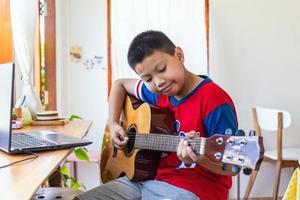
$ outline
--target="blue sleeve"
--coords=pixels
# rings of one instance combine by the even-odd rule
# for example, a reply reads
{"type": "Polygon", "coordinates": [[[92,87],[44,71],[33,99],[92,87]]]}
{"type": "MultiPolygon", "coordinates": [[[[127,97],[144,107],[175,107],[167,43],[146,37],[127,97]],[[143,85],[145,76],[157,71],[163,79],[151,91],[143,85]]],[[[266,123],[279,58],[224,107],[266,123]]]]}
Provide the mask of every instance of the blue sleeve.
{"type": "Polygon", "coordinates": [[[204,120],[204,126],[206,131],[209,136],[209,137],[215,134],[224,134],[226,129],[231,129],[233,133],[235,133],[238,127],[237,126],[237,122],[235,110],[233,109],[231,105],[227,104],[222,104],[216,108],[211,112],[209,114],[204,120]]]}
{"type": "Polygon", "coordinates": [[[154,93],[153,93],[149,90],[148,89],[144,84],[142,84],[140,92],[140,97],[142,101],[143,99],[143,101],[152,105],[157,105],[157,103],[158,95],[154,93]]]}

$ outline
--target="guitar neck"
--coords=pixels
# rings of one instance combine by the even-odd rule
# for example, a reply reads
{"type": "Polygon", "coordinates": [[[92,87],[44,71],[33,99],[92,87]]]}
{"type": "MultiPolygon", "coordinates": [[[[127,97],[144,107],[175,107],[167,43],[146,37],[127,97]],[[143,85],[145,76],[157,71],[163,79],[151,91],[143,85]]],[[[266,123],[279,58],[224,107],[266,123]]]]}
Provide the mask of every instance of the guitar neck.
{"type": "MultiPolygon", "coordinates": [[[[156,134],[150,133],[152,134],[129,134],[129,138],[134,138],[134,148],[153,150],[161,151],[166,152],[176,152],[177,150],[178,145],[182,137],[180,136],[170,135],[160,134],[156,134]]],[[[204,155],[204,151],[206,139],[199,137],[201,138],[188,139],[189,145],[190,145],[196,154],[204,155]]]]}

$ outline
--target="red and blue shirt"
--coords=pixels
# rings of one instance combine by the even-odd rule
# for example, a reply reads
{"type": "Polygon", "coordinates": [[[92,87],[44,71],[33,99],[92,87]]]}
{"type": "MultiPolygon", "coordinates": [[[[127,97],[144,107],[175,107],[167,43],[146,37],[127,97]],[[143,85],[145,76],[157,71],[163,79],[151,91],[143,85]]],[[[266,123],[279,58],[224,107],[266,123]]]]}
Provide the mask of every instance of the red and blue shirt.
{"type": "MultiPolygon", "coordinates": [[[[136,97],[152,105],[162,108],[168,108],[174,111],[176,122],[176,128],[177,134],[184,136],[191,131],[196,131],[200,137],[209,137],[217,133],[220,134],[224,134],[226,129],[231,129],[234,133],[237,129],[237,117],[234,105],[229,95],[209,78],[205,76],[200,76],[205,79],[185,97],[179,100],[178,100],[173,96],[158,95],[148,90],[141,80],[136,83],[136,97]]],[[[219,175],[195,163],[188,165],[188,166],[178,159],[176,153],[169,153],[168,155],[161,158],[160,164],[157,173],[156,179],[176,186],[192,192],[200,198],[201,200],[228,199],[228,194],[232,184],[231,177],[219,175]]]]}

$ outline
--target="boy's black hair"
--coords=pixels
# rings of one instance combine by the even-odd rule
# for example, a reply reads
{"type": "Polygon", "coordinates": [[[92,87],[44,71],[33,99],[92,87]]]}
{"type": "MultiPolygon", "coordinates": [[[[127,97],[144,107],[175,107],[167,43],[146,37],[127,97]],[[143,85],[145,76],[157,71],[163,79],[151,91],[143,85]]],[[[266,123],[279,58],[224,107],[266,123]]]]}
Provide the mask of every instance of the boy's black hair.
{"type": "Polygon", "coordinates": [[[136,65],[137,64],[143,61],[144,58],[152,54],[155,50],[164,52],[169,54],[173,56],[175,51],[176,46],[174,44],[163,32],[150,30],[141,33],[136,36],[130,44],[127,56],[128,62],[131,68],[134,69],[136,65]]]}

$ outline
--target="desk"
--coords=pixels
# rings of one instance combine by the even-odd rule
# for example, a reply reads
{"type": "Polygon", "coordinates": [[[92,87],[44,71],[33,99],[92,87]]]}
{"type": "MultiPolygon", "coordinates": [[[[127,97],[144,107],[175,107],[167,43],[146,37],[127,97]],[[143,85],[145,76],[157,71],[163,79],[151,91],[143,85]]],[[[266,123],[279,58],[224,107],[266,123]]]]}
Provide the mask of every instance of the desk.
{"type": "MultiPolygon", "coordinates": [[[[65,149],[63,150],[55,150],[51,151],[39,152],[39,157],[35,159],[23,162],[1,169],[0,170],[0,193],[1,199],[6,200],[16,200],[14,199],[23,200],[29,200],[38,188],[47,178],[51,174],[52,174],[62,161],[71,153],[73,149],[65,149]]],[[[56,126],[29,126],[20,130],[24,132],[33,130],[35,131],[43,129],[60,132],[77,137],[81,138],[87,134],[91,125],[91,121],[77,120],[78,121],[70,122],[66,125],[56,126]]],[[[10,155],[0,150],[0,165],[4,165],[23,158],[27,155],[10,155]]]]}

